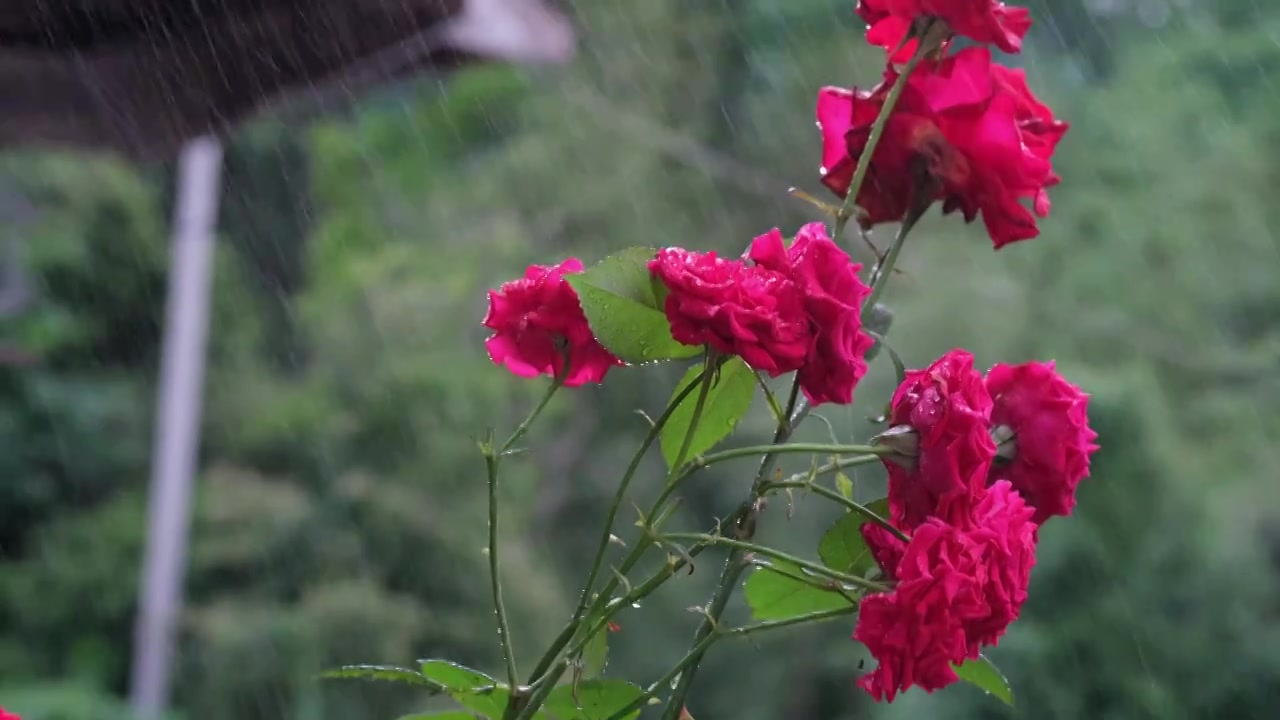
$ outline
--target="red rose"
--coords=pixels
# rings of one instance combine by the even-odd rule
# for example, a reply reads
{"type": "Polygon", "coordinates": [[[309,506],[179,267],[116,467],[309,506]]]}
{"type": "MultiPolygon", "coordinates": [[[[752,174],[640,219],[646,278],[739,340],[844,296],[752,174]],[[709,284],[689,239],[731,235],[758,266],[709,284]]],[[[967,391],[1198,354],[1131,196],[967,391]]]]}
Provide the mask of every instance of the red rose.
{"type": "Polygon", "coordinates": [[[910,577],[900,577],[892,592],[866,595],[861,601],[852,639],[864,644],[878,663],[876,669],[859,679],[857,684],[877,700],[892,701],[898,692],[917,685],[928,692],[953,684],[958,679],[951,666],[966,658],[968,643],[956,609],[975,601],[976,585],[960,568],[965,566],[963,536],[941,520],[935,518],[918,527],[898,567],[910,577]]]}
{"type": "MultiPolygon", "coordinates": [[[[1049,161],[1068,126],[1030,93],[1023,72],[993,65],[988,48],[967,48],[936,63],[924,63],[912,74],[887,124],[856,202],[866,213],[859,219],[865,226],[902,220],[913,205],[923,206],[938,200],[944,201],[944,213],[960,209],[968,223],[980,212],[995,248],[1038,235],[1035,217],[1020,202],[1029,199],[1036,214],[1044,218],[1051,209],[1046,189],[1060,182],[1049,161]]],[[[870,91],[822,88],[817,104],[817,119],[823,135],[823,183],[839,195],[845,196],[874,122],[898,73],[889,67],[883,83],[870,91]]]]}
{"type": "Polygon", "coordinates": [[[977,656],[979,646],[995,645],[1011,623],[1016,620],[1026,599],[1031,570],[1034,565],[1037,524],[1033,520],[1034,510],[1007,481],[999,481],[986,490],[974,506],[968,519],[967,535],[977,549],[976,561],[984,570],[980,575],[986,606],[982,611],[964,617],[965,630],[969,645],[969,657],[977,656]]]}
{"type": "Polygon", "coordinates": [[[978,656],[981,646],[994,644],[1017,617],[1024,601],[1034,558],[1034,524],[1029,520],[1032,512],[1008,484],[1003,482],[980,492],[976,504],[953,524],[933,516],[917,527],[904,547],[886,531],[872,548],[888,549],[894,567],[881,569],[896,582],[893,591],[863,597],[853,637],[864,644],[879,663],[876,669],[859,680],[859,685],[877,699],[891,699],[915,684],[930,692],[958,680],[951,666],[978,656]]]}
{"type": "MultiPolygon", "coordinates": [[[[872,44],[884,47],[891,52],[901,44],[912,24],[918,18],[930,17],[942,20],[953,33],[970,38],[980,43],[993,44],[1008,54],[1020,52],[1023,38],[1032,24],[1029,10],[1021,7],[1010,7],[994,0],[860,0],[855,12],[868,24],[867,40],[872,44]]],[[[907,60],[915,48],[914,40],[892,59],[896,62],[907,60]]]]}
{"type": "Polygon", "coordinates": [[[909,370],[892,398],[889,420],[891,426],[910,426],[915,431],[918,448],[913,468],[903,468],[891,459],[884,460],[889,472],[888,494],[892,523],[910,531],[932,515],[953,522],[967,510],[985,485],[996,447],[989,434],[992,402],[982,378],[973,368],[973,356],[966,351],[955,348],[924,370],[909,370]]]}
{"type": "Polygon", "coordinates": [[[575,258],[569,258],[555,267],[532,265],[527,269],[524,278],[503,284],[498,290],[489,292],[489,307],[483,324],[496,332],[485,342],[491,359],[520,377],[535,377],[542,374],[557,376],[563,372],[566,356],[569,362],[569,371],[563,383],[571,387],[590,382],[599,383],[610,368],[623,363],[599,344],[592,333],[575,292],[562,275],[583,270],[581,262],[575,258]]]}
{"type": "Polygon", "coordinates": [[[861,304],[871,291],[857,275],[863,266],[855,262],[829,238],[823,223],[804,224],[788,249],[778,228],[755,238],[747,255],[759,265],[787,274],[802,291],[812,334],[812,341],[806,358],[798,373],[800,386],[813,406],[828,402],[847,404],[852,402],[854,388],[866,372],[865,354],[874,343],[871,337],[862,331],[861,304]]]}
{"type": "Polygon", "coordinates": [[[714,252],[700,253],[678,248],[663,248],[649,264],[650,272],[662,281],[669,292],[663,305],[675,340],[688,345],[708,345],[720,352],[740,356],[751,367],[776,376],[798,369],[805,361],[812,339],[803,294],[787,274],[759,265],[747,265],[741,261],[718,258],[714,252]]]}
{"type": "Polygon", "coordinates": [[[992,423],[1012,430],[1015,453],[1006,463],[998,459],[990,469],[989,482],[1008,480],[1035,510],[1034,521],[1040,525],[1051,516],[1070,514],[1075,504],[1075,493],[1079,482],[1089,474],[1090,455],[1098,449],[1096,432],[1089,428],[1087,414],[1088,396],[1057,373],[1053,362],[1033,362],[1015,366],[998,364],[989,371],[986,378],[987,389],[993,399],[992,423]]]}
{"type": "Polygon", "coordinates": [[[7,711],[2,707],[0,707],[0,720],[21,720],[20,716],[14,713],[7,711]]]}
{"type": "Polygon", "coordinates": [[[897,580],[897,570],[906,548],[906,542],[880,525],[869,522],[860,526],[860,532],[868,549],[881,571],[882,577],[886,580],[892,582],[897,580]]]}

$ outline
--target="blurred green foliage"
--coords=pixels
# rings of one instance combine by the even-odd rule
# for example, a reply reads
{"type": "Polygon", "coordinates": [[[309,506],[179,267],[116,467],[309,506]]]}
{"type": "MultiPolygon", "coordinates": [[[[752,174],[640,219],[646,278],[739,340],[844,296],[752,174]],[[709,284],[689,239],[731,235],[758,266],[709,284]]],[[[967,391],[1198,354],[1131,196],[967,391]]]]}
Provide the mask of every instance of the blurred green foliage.
{"type": "MultiPolygon", "coordinates": [[[[576,254],[588,262],[628,245],[680,244],[735,252],[772,225],[790,231],[813,216],[786,188],[818,189],[811,99],[818,85],[874,82],[880,58],[857,45],[858,25],[844,5],[823,0],[650,1],[628,4],[577,3],[586,43],[572,68],[532,73],[494,66],[388,89],[343,116],[302,128],[266,118],[229,147],[202,463],[176,685],[178,710],[200,720],[375,720],[427,706],[401,688],[317,683],[315,673],[338,664],[446,657],[493,671],[498,660],[484,568],[483,467],[473,441],[491,424],[510,428],[542,390],[491,367],[482,354],[484,291],[534,263],[576,254]]],[[[1036,0],[1037,25],[1022,57],[1036,87],[1073,125],[1056,162],[1063,179],[1041,238],[993,254],[979,229],[931,215],[911,241],[888,299],[897,310],[892,343],[913,366],[963,344],[985,363],[1049,357],[1095,396],[1091,414],[1103,446],[1074,517],[1047,526],[1025,615],[993,653],[1019,695],[1013,711],[967,687],[907,696],[890,708],[873,707],[852,685],[862,658],[845,621],[713,650],[692,697],[698,718],[996,717],[1153,719],[1270,717],[1280,702],[1280,513],[1274,501],[1280,346],[1275,192],[1280,176],[1278,9],[1254,1],[1114,3],[1036,0]]],[[[2,158],[3,181],[37,206],[38,220],[14,231],[35,298],[21,313],[0,318],[0,335],[39,358],[32,367],[0,366],[0,701],[32,720],[122,720],[143,537],[149,438],[164,282],[171,171],[136,170],[111,159],[22,152],[2,158]]],[[[634,409],[655,410],[684,368],[645,366],[613,374],[607,387],[560,395],[506,480],[508,601],[524,663],[568,615],[617,472],[646,428],[634,409]]],[[[708,552],[691,575],[620,619],[608,671],[644,682],[666,669],[689,641],[718,560],[708,552]]],[[[799,498],[794,521],[777,502],[762,522],[762,539],[811,555],[832,514],[799,498]]],[[[700,525],[737,504],[745,463],[706,475],[687,489],[682,522],[700,525]]],[[[842,439],[862,439],[891,389],[892,367],[879,357],[853,408],[823,412],[842,439]]],[[[763,440],[768,423],[762,410],[739,426],[734,441],[763,440]]],[[[879,477],[855,477],[860,494],[875,497],[879,477]]]]}

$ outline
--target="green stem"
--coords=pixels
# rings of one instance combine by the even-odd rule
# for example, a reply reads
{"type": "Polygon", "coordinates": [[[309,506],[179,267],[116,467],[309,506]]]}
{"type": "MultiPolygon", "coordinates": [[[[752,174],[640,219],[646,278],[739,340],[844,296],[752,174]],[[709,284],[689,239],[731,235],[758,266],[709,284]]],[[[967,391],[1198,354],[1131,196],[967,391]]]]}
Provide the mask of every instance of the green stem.
{"type": "MultiPolygon", "coordinates": [[[[606,625],[618,611],[640,601],[652,593],[668,579],[687,566],[689,562],[685,557],[673,559],[644,581],[635,586],[626,594],[612,603],[607,602],[607,595],[602,593],[597,600],[600,607],[593,607],[588,616],[594,617],[601,614],[596,621],[566,653],[571,657],[581,651],[587,641],[606,625]]],[[[747,507],[740,507],[737,511],[717,523],[710,536],[716,536],[731,531],[748,513],[747,507]]],[[[686,548],[685,555],[693,559],[710,547],[713,543],[698,543],[686,548]]],[[[625,562],[619,572],[624,573],[634,565],[625,562]]]]}
{"type": "Polygon", "coordinates": [[[709,454],[696,459],[686,471],[687,474],[714,464],[738,458],[760,455],[771,456],[795,453],[808,453],[834,455],[848,455],[853,454],[878,457],[893,452],[890,448],[883,446],[807,443],[788,443],[790,444],[746,446],[709,454]]]}
{"type": "Polygon", "coordinates": [[[857,610],[856,606],[845,607],[823,610],[792,617],[755,623],[724,631],[724,635],[738,635],[745,636],[758,632],[804,624],[819,622],[851,614],[857,610]]]}
{"type": "MultiPolygon", "coordinates": [[[[538,680],[538,684],[518,714],[514,714],[514,720],[527,720],[535,714],[545,701],[546,697],[554,690],[567,668],[567,664],[562,662],[550,667],[546,675],[538,680]]],[[[506,719],[510,714],[513,706],[509,703],[507,713],[503,715],[506,719]]]]}
{"type": "Polygon", "coordinates": [[[499,561],[498,544],[498,504],[497,495],[499,458],[490,451],[485,455],[488,472],[488,557],[494,607],[497,618],[499,638],[506,666],[508,683],[511,688],[517,688],[518,679],[508,620],[503,598],[499,561]]]}
{"type": "Polygon", "coordinates": [[[868,173],[874,153],[880,142],[889,118],[907,84],[907,80],[924,56],[922,52],[926,44],[921,42],[916,53],[908,62],[892,86],[878,115],[873,123],[867,142],[860,156],[845,199],[838,211],[833,235],[837,239],[841,237],[848,220],[853,216],[857,197],[868,173]]]}
{"type": "Polygon", "coordinates": [[[809,561],[772,548],[745,541],[699,533],[673,533],[663,536],[667,539],[676,540],[690,540],[725,546],[739,551],[754,553],[792,564],[821,576],[849,585],[876,592],[884,592],[890,589],[885,585],[859,577],[832,570],[820,564],[809,561]]]}
{"type": "Polygon", "coordinates": [[[767,483],[766,490],[792,488],[803,489],[838,503],[842,505],[851,511],[860,515],[869,521],[884,528],[893,534],[899,539],[905,542],[910,539],[901,530],[893,526],[888,520],[883,518],[865,506],[846,497],[835,491],[810,481],[797,481],[787,480],[767,483]]]}
{"type": "Polygon", "coordinates": [[[767,568],[768,571],[825,592],[835,592],[843,596],[852,604],[857,604],[857,598],[849,594],[844,587],[833,586],[833,581],[800,573],[793,572],[769,561],[759,560],[752,560],[750,564],[759,568],[767,568]]]}
{"type": "Polygon", "coordinates": [[[851,606],[820,611],[783,619],[768,621],[712,632],[704,637],[678,662],[665,674],[649,686],[644,694],[625,707],[609,716],[606,720],[619,720],[642,708],[650,699],[658,696],[662,688],[668,686],[688,668],[698,661],[711,645],[721,639],[729,637],[745,637],[757,632],[825,621],[853,613],[858,608],[851,606]]]}
{"type": "MultiPolygon", "coordinates": [[[[500,461],[527,433],[532,424],[548,405],[551,399],[563,384],[568,368],[567,363],[565,371],[552,382],[538,403],[499,449],[493,447],[492,433],[482,446],[486,463],[488,492],[488,561],[494,609],[497,620],[499,638],[506,669],[508,684],[513,690],[518,687],[518,675],[513,644],[510,634],[510,626],[503,597],[498,542],[499,530],[498,493],[500,461]]],[[[506,711],[507,716],[514,712],[516,697],[514,693],[506,711]]]]}
{"type": "Polygon", "coordinates": [[[563,377],[559,377],[554,380],[533,410],[521,423],[498,451],[497,456],[505,455],[528,431],[532,424],[545,408],[553,396],[563,385],[563,377]]]}
{"type": "Polygon", "coordinates": [[[886,289],[888,279],[891,275],[908,233],[909,233],[920,216],[916,214],[905,219],[900,226],[892,244],[883,261],[877,267],[873,275],[871,286],[871,290],[862,307],[862,315],[865,317],[875,305],[886,289]]]}
{"type": "MultiPolygon", "coordinates": [[[[550,669],[553,673],[562,674],[564,669],[552,669],[558,659],[575,655],[593,635],[601,631],[613,613],[606,614],[599,623],[588,628],[584,636],[581,632],[584,618],[598,613],[620,583],[617,577],[610,580],[599,593],[596,603],[590,604],[590,592],[600,569],[611,531],[623,495],[638,467],[641,458],[675,410],[687,397],[694,387],[699,387],[699,392],[681,448],[668,475],[664,492],[646,517],[646,521],[655,516],[665,498],[682,477],[677,473],[686,457],[698,424],[701,418],[715,373],[715,369],[724,359],[708,354],[704,372],[673,398],[633,459],[615,496],[590,574],[578,607],[573,617],[541,659],[530,678],[531,682],[540,681],[542,675],[550,669]],[[576,636],[582,639],[564,652],[576,636]]],[[[636,563],[652,540],[648,537],[641,537],[623,562],[618,574],[624,574],[636,563]]],[[[518,717],[523,718],[528,713],[536,710],[542,699],[536,690],[529,700],[532,711],[527,706],[518,717]]],[[[666,578],[653,584],[653,589],[666,578]]]]}
{"type": "Polygon", "coordinates": [[[702,375],[700,388],[690,420],[677,455],[672,463],[664,484],[664,488],[670,487],[681,479],[680,469],[687,457],[711,387],[716,374],[713,365],[718,365],[719,361],[713,353],[709,352],[704,363],[705,369],[702,375]]]}
{"type": "MultiPolygon", "coordinates": [[[[740,553],[735,549],[731,549],[715,591],[707,607],[706,616],[696,631],[693,656],[687,669],[681,673],[679,682],[663,708],[662,720],[676,720],[682,711],[705,648],[698,650],[697,645],[714,631],[721,614],[745,565],[741,563],[740,553]]],[[[772,469],[778,452],[767,452],[762,458],[747,499],[736,514],[738,518],[730,527],[748,537],[754,534],[761,488],[772,469]]],[[[779,420],[771,445],[776,446],[786,442],[807,413],[807,407],[802,398],[798,373],[793,379],[786,407],[779,420]]]]}
{"type": "Polygon", "coordinates": [[[770,389],[759,371],[755,371],[754,375],[759,386],[764,392],[766,399],[776,423],[780,425],[786,421],[785,415],[774,394],[770,389]]]}
{"type": "MultiPolygon", "coordinates": [[[[622,502],[645,454],[658,437],[674,412],[695,388],[702,386],[703,378],[711,375],[711,371],[704,371],[675,395],[662,414],[653,425],[646,437],[632,457],[611,503],[591,567],[572,621],[557,640],[543,660],[548,664],[571,637],[589,604],[591,591],[599,574],[609,543],[612,529],[622,502]]],[[[534,672],[534,678],[547,668],[541,660],[534,672]]],[[[705,403],[705,396],[701,398],[705,403]]]]}

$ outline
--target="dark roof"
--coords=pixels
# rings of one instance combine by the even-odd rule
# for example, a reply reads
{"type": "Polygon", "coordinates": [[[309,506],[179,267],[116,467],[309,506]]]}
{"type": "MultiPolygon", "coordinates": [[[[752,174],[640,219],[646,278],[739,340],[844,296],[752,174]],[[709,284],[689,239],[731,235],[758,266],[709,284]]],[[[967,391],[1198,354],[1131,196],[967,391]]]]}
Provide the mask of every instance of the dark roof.
{"type": "Polygon", "coordinates": [[[136,157],[171,157],[185,139],[208,132],[221,133],[280,99],[322,94],[351,97],[370,87],[420,71],[449,69],[468,62],[490,60],[531,63],[564,61],[574,52],[574,30],[555,0],[0,0],[0,148],[23,144],[62,144],[118,150],[136,157]]]}

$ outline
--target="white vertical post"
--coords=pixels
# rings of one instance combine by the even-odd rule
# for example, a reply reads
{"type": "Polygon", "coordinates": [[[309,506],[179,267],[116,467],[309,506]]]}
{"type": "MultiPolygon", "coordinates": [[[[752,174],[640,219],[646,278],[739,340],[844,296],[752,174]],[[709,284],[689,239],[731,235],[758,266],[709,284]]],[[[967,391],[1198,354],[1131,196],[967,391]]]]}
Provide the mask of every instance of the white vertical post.
{"type": "Polygon", "coordinates": [[[153,437],[146,545],[135,631],[130,700],[134,710],[143,720],[155,720],[165,711],[169,699],[170,671],[175,655],[177,625],[181,612],[193,486],[198,451],[213,270],[214,233],[216,228],[222,151],[219,141],[208,136],[191,139],[182,149],[179,162],[158,397],[153,437]]]}

